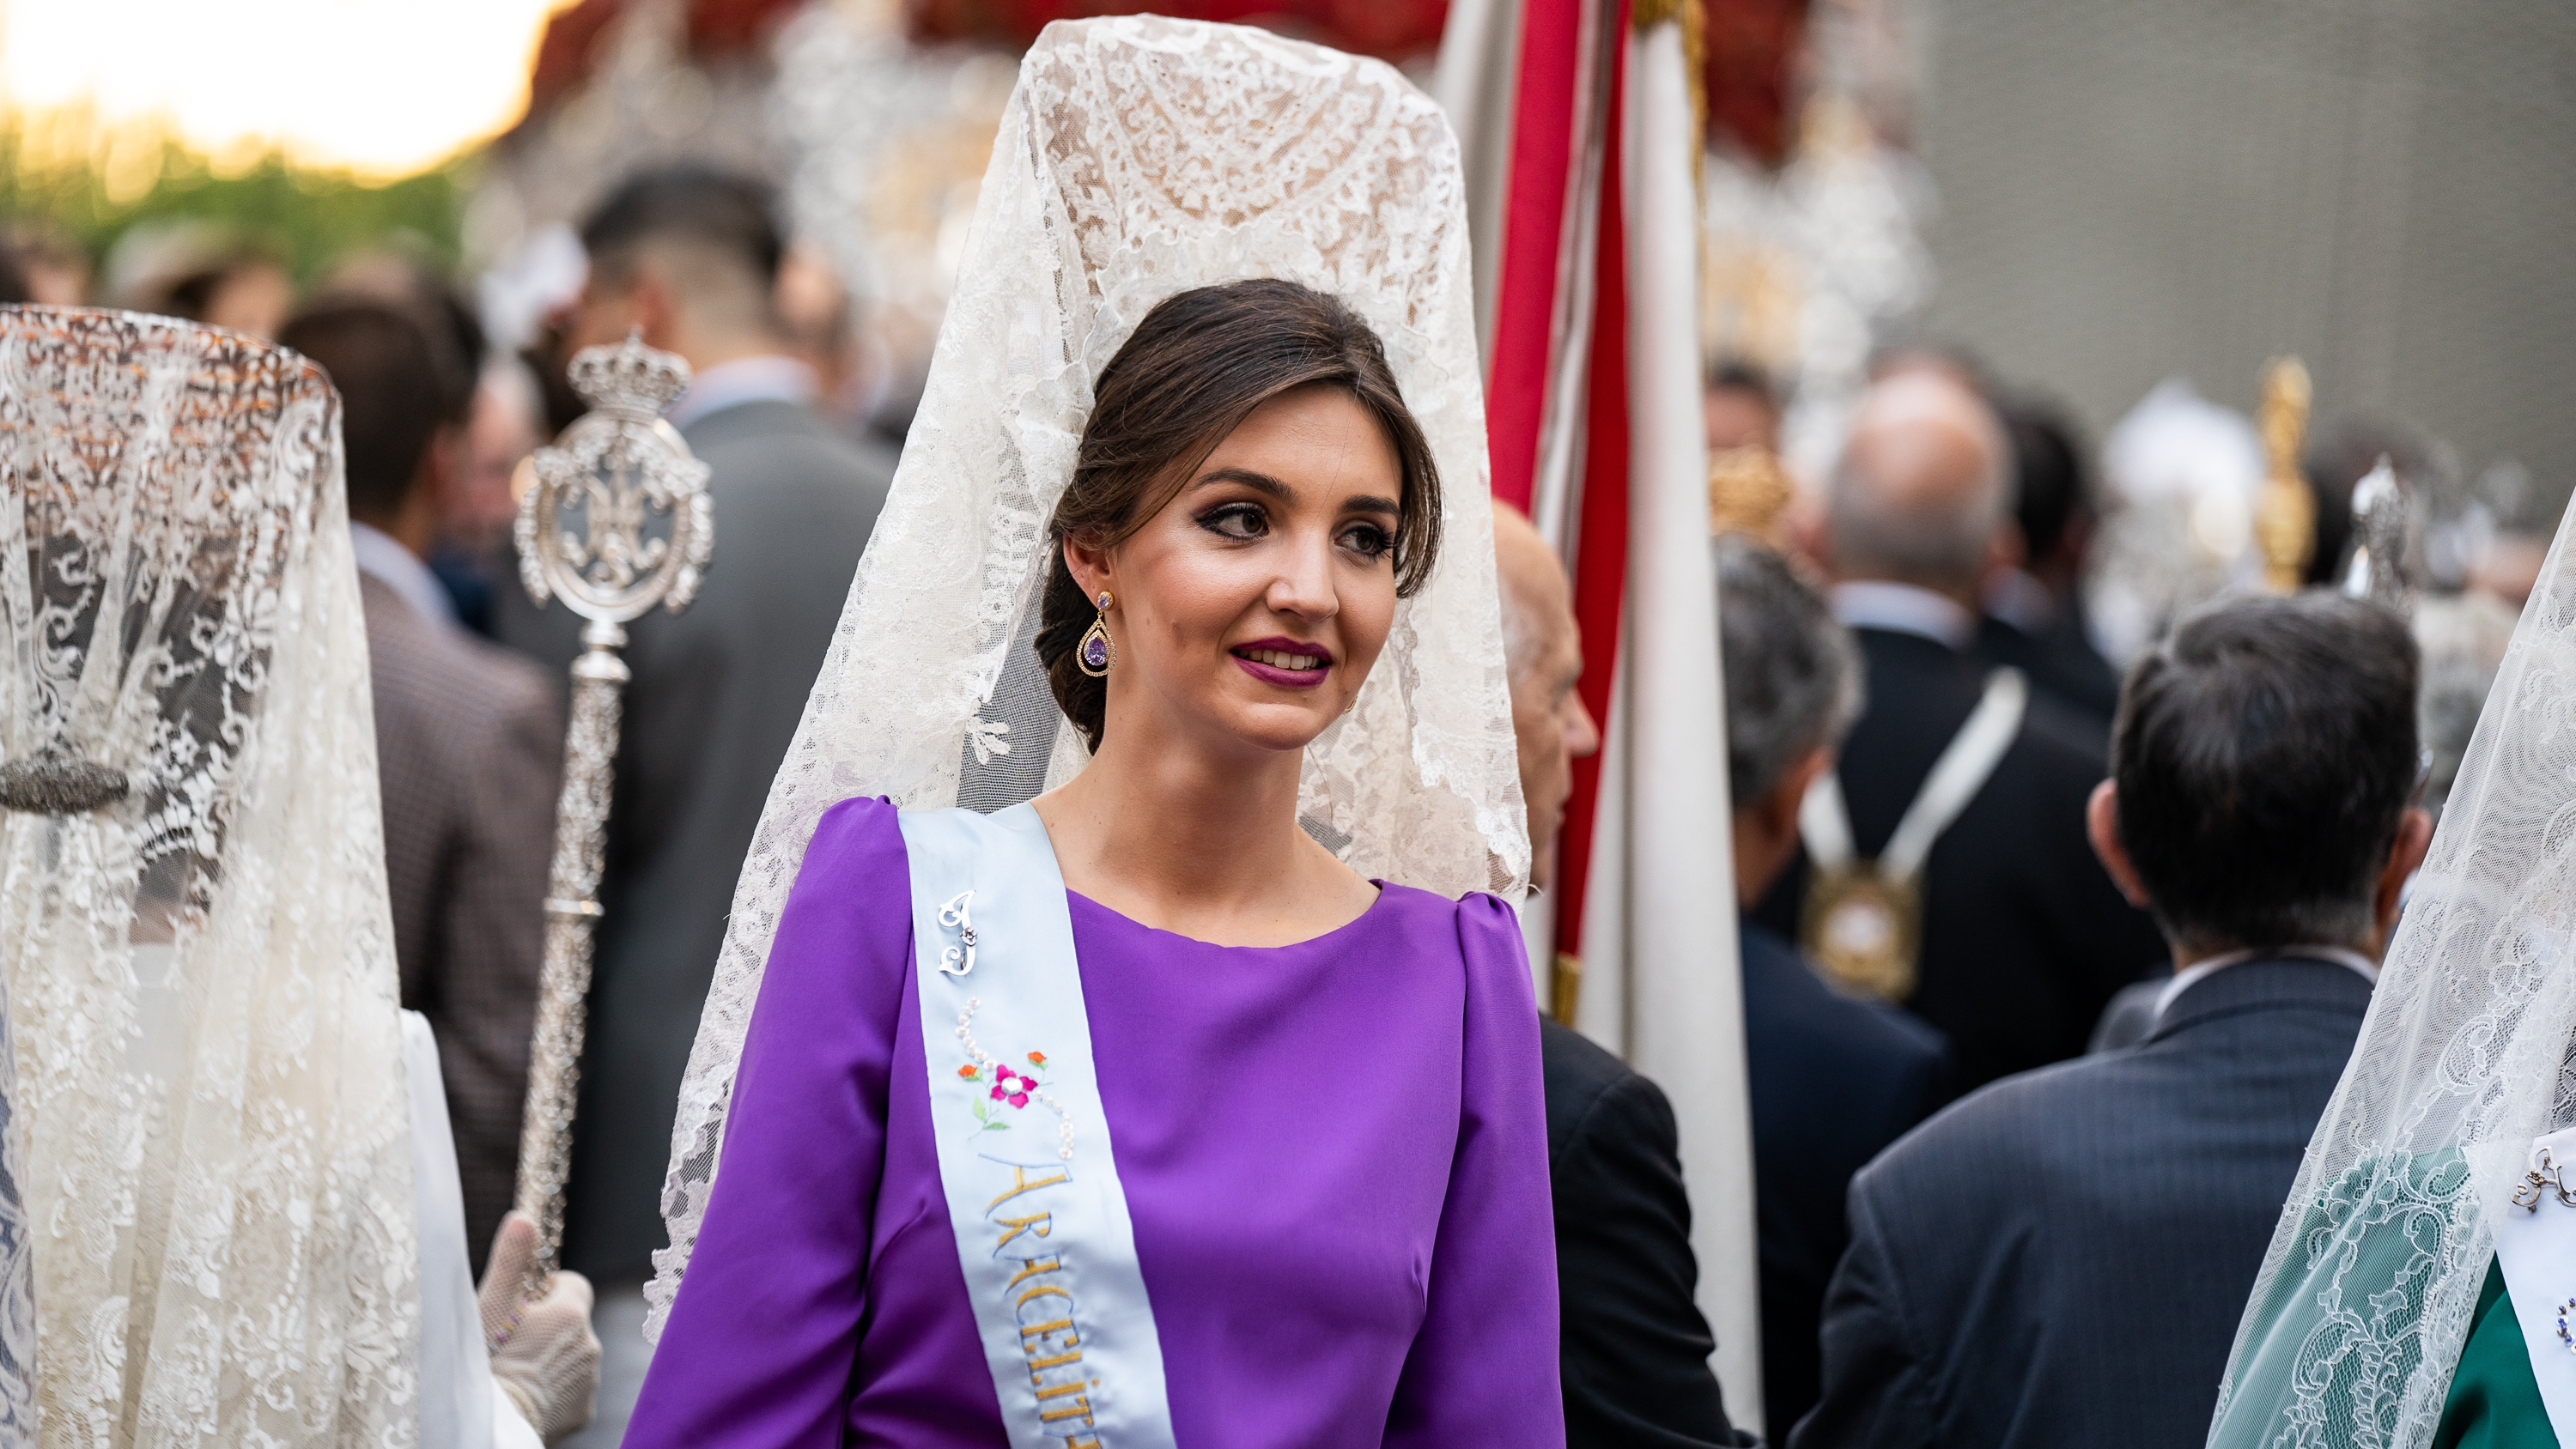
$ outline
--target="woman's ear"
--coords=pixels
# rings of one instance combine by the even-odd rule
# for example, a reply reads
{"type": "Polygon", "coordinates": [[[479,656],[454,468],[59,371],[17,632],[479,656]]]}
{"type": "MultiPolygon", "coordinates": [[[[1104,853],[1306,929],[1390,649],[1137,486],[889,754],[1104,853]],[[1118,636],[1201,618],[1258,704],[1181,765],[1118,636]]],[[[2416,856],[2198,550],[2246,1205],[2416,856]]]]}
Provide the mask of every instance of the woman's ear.
{"type": "Polygon", "coordinates": [[[1106,548],[1090,548],[1067,534],[1064,540],[1064,571],[1073,577],[1085,600],[1097,600],[1102,589],[1118,590],[1118,585],[1110,581],[1110,551],[1106,548]]]}
{"type": "Polygon", "coordinates": [[[1104,590],[1115,594],[1114,568],[1108,549],[1089,547],[1069,535],[1062,542],[1063,556],[1069,573],[1087,599],[1096,599],[1104,590]]]}

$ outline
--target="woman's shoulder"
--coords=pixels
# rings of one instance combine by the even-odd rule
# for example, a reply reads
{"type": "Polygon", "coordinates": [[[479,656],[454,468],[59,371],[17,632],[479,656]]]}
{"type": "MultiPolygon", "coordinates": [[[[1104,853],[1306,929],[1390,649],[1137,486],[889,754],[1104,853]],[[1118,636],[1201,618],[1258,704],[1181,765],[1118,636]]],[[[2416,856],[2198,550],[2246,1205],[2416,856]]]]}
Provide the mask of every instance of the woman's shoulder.
{"type": "Polygon", "coordinates": [[[886,829],[895,829],[900,810],[889,797],[878,795],[845,798],[826,808],[819,818],[821,824],[845,829],[854,827],[863,822],[875,823],[886,829]]]}
{"type": "Polygon", "coordinates": [[[1381,907],[1411,919],[1453,919],[1461,931],[1500,929],[1518,935],[1518,915],[1506,901],[1495,895],[1477,890],[1454,899],[1436,892],[1378,878],[1374,882],[1381,891],[1381,907]]]}
{"type": "Polygon", "coordinates": [[[895,808],[881,799],[850,799],[827,808],[818,819],[778,922],[761,975],[755,1021],[766,1012],[772,1039],[872,1043],[870,1050],[890,1044],[911,962],[908,862],[895,808]]]}
{"type": "Polygon", "coordinates": [[[888,855],[899,868],[905,858],[898,808],[886,797],[862,796],[841,800],[823,811],[805,852],[805,875],[874,871],[888,864],[888,855]]]}
{"type": "Polygon", "coordinates": [[[1525,976],[1525,955],[1518,915],[1503,899],[1485,892],[1472,892],[1454,899],[1435,892],[1380,880],[1381,896],[1377,908],[1408,934],[1453,942],[1472,976],[1484,970],[1508,968],[1525,976]]]}

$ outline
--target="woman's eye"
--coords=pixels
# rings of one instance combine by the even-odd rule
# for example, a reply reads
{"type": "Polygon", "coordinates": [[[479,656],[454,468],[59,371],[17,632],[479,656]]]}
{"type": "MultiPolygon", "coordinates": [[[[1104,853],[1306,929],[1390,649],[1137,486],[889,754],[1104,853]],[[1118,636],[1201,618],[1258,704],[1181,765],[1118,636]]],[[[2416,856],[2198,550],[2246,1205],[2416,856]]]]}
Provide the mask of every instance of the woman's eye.
{"type": "Polygon", "coordinates": [[[1259,508],[1249,503],[1235,503],[1222,506],[1202,515],[1199,520],[1201,526],[1226,537],[1238,539],[1257,538],[1267,532],[1267,521],[1259,508]]]}
{"type": "Polygon", "coordinates": [[[1385,529],[1373,523],[1357,523],[1346,528],[1340,538],[1343,546],[1366,557],[1377,558],[1391,551],[1393,538],[1385,529]]]}

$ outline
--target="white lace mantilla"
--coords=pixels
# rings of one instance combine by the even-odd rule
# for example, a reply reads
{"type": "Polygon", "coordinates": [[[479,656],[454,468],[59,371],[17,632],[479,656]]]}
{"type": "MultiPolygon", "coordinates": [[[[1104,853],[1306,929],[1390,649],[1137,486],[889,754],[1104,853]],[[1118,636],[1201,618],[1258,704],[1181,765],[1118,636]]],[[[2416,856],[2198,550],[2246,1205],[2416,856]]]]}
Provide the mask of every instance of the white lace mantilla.
{"type": "Polygon", "coordinates": [[[2230,1448],[2423,1449],[2430,1446],[2493,1252],[2481,1207],[2513,1192],[2533,1138],[2576,1122],[2576,732],[2576,561],[2563,525],[2478,723],[2422,871],[2415,880],[2352,1058],[2310,1145],[2238,1333],[2209,1442],[2230,1448]]]}
{"type": "Polygon", "coordinates": [[[95,810],[0,813],[0,952],[17,1073],[8,1098],[34,1266],[37,1401],[48,1446],[408,1445],[417,1441],[418,1264],[390,922],[386,903],[366,646],[345,514],[336,398],[316,367],[291,353],[228,333],[123,313],[0,307],[0,764],[73,760],[123,773],[124,796],[95,810]]]}
{"type": "Polygon", "coordinates": [[[1152,305],[1183,290],[1250,277],[1288,278],[1343,297],[1372,324],[1437,456],[1444,488],[1444,544],[1435,576],[1404,604],[1354,711],[1308,748],[1300,800],[1306,828],[1359,871],[1452,895],[1489,888],[1516,899],[1526,888],[1528,850],[1499,641],[1483,416],[1457,144],[1436,106],[1389,66],[1245,28],[1133,17],[1052,24],[1027,54],[1002,124],[917,421],[802,723],[773,789],[746,864],[680,1100],[664,1206],[673,1246],[660,1255],[647,1334],[657,1337],[694,1243],[716,1169],[728,1094],[778,916],[820,814],[842,798],[883,794],[908,807],[1002,808],[1072,775],[1084,762],[1030,651],[1051,513],[1070,476],[1096,378],[1152,305]]]}
{"type": "Polygon", "coordinates": [[[18,1115],[14,1047],[10,1039],[5,973],[0,971],[0,1449],[31,1449],[38,1444],[37,1386],[34,1374],[37,1333],[33,1296],[33,1257],[25,1195],[24,1125],[18,1115]]]}

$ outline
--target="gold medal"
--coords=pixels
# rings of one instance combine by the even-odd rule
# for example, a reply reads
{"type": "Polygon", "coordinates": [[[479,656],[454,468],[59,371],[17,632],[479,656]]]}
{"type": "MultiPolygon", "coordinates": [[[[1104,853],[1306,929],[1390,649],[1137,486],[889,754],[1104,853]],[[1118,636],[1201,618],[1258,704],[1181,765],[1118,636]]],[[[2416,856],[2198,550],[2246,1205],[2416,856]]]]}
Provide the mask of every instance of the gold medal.
{"type": "Polygon", "coordinates": [[[1855,861],[1841,867],[1812,867],[1801,919],[1801,947],[1832,983],[1853,994],[1901,1004],[1915,987],[1921,905],[1918,884],[1888,877],[1868,861],[1855,861]]]}

